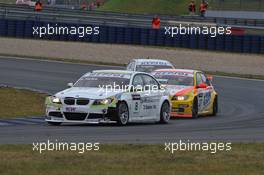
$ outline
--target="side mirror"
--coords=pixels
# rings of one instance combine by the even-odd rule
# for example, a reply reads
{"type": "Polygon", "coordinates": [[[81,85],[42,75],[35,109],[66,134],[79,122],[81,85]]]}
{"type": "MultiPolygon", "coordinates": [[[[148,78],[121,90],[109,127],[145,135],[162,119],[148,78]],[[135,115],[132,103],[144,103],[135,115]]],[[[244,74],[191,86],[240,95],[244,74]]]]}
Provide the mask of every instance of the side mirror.
{"type": "Polygon", "coordinates": [[[210,81],[214,80],[213,79],[213,76],[211,75],[207,75],[207,79],[210,81]]]}
{"type": "Polygon", "coordinates": [[[204,83],[200,83],[197,87],[198,88],[206,89],[207,87],[208,86],[204,83]]]}
{"type": "Polygon", "coordinates": [[[73,83],[68,83],[67,86],[69,88],[73,87],[73,83]]]}
{"type": "Polygon", "coordinates": [[[163,89],[161,90],[166,89],[167,85],[163,84],[160,85],[160,89],[163,89]]]}

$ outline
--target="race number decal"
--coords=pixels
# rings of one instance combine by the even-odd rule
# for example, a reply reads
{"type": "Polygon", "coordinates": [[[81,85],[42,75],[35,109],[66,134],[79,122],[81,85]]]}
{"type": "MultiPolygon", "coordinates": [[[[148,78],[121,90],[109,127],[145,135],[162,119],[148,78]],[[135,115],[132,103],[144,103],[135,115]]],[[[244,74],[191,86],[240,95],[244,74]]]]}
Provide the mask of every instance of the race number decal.
{"type": "Polygon", "coordinates": [[[202,110],[203,104],[203,95],[201,92],[198,96],[198,109],[201,110],[202,110]]]}
{"type": "Polygon", "coordinates": [[[139,112],[139,102],[137,100],[135,103],[134,112],[139,112]]]}
{"type": "Polygon", "coordinates": [[[138,113],[140,110],[140,102],[141,98],[140,94],[132,94],[132,101],[133,105],[132,108],[134,113],[138,113]]]}

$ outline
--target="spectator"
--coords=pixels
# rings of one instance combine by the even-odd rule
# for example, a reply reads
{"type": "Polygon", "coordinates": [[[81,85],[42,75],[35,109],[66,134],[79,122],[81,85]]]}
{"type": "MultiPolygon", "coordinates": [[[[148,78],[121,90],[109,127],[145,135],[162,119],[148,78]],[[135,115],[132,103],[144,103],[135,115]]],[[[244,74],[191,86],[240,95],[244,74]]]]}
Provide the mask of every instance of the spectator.
{"type": "Polygon", "coordinates": [[[152,28],[155,29],[159,29],[160,27],[160,17],[159,16],[155,16],[152,21],[152,28]]]}
{"type": "Polygon", "coordinates": [[[194,1],[191,1],[190,5],[189,3],[189,11],[190,15],[194,15],[196,11],[196,6],[194,1]]]}
{"type": "Polygon", "coordinates": [[[94,7],[95,5],[93,0],[89,2],[89,10],[92,11],[94,10],[94,7]]]}
{"type": "Polygon", "coordinates": [[[103,1],[101,0],[96,0],[96,5],[98,9],[103,3],[103,1]]]}
{"type": "Polygon", "coordinates": [[[82,1],[81,9],[83,10],[87,10],[87,6],[86,1],[82,1]]]}
{"type": "Polygon", "coordinates": [[[205,17],[205,13],[208,6],[208,5],[205,1],[201,1],[203,2],[200,4],[200,13],[201,17],[205,17]]]}
{"type": "Polygon", "coordinates": [[[40,11],[42,10],[42,4],[40,0],[38,0],[35,5],[35,11],[39,12],[40,11]]]}

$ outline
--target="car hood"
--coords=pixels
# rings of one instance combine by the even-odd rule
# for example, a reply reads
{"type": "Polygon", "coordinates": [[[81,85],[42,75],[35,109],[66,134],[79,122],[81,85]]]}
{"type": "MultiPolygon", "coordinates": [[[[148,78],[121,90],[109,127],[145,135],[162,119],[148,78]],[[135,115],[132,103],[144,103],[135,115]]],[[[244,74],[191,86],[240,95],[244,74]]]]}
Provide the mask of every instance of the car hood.
{"type": "Polygon", "coordinates": [[[102,99],[107,98],[113,96],[114,96],[117,94],[122,93],[122,91],[116,91],[118,90],[112,91],[108,90],[107,92],[106,89],[98,88],[77,87],[73,87],[68,89],[67,89],[57,93],[58,94],[55,94],[56,97],[63,98],[67,97],[80,98],[98,99],[102,99]]]}
{"type": "Polygon", "coordinates": [[[174,94],[181,95],[182,95],[189,92],[195,88],[192,86],[188,86],[172,85],[167,85],[166,88],[167,92],[171,95],[176,95],[174,94]]]}

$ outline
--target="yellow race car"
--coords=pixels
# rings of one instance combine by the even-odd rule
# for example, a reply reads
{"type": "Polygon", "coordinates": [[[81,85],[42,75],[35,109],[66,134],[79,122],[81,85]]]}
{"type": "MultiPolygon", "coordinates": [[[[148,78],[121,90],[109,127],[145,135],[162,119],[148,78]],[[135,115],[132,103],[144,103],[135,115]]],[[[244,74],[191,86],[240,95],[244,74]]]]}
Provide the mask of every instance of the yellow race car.
{"type": "Polygon", "coordinates": [[[212,77],[206,76],[203,72],[194,70],[180,69],[161,69],[153,72],[153,76],[162,84],[166,87],[166,91],[170,94],[170,98],[172,103],[171,117],[185,117],[196,118],[199,116],[210,115],[214,116],[217,115],[218,109],[218,96],[211,82],[212,77]]]}

